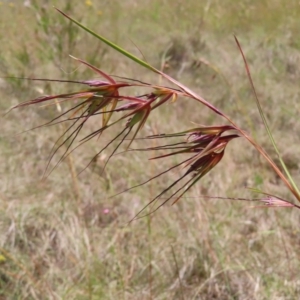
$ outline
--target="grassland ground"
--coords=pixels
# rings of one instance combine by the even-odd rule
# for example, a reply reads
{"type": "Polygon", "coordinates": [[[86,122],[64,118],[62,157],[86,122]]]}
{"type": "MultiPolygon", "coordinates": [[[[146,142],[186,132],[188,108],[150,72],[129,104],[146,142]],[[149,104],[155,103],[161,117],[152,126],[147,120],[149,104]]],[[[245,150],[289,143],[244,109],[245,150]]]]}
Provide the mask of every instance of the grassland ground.
{"type": "MultiPolygon", "coordinates": [[[[0,299],[203,299],[298,299],[300,291],[300,250],[299,211],[291,209],[265,209],[243,201],[208,199],[202,195],[251,198],[254,194],[245,187],[255,187],[292,201],[292,196],[264,160],[242,139],[234,141],[227,150],[224,160],[174,206],[166,205],[149,217],[126,224],[141,208],[181,174],[181,170],[174,171],[148,184],[111,198],[116,193],[144,181],[174,164],[177,160],[149,161],[156,153],[126,152],[113,157],[103,173],[102,168],[113,147],[107,149],[93,165],[77,176],[95,154],[111,139],[111,135],[104,135],[77,149],[55,169],[46,180],[41,181],[53,144],[66,128],[62,124],[19,133],[47,122],[57,114],[57,107],[31,107],[13,111],[2,118],[0,141],[0,290],[0,299]]],[[[74,26],[52,9],[54,5],[80,20],[91,28],[138,55],[143,55],[148,62],[166,71],[224,111],[276,158],[254,103],[242,60],[233,38],[233,33],[237,35],[248,59],[259,97],[281,152],[296,182],[300,180],[298,159],[300,155],[299,144],[300,49],[299,34],[300,5],[298,1],[185,1],[102,1],[86,1],[74,7],[71,1],[24,1],[1,1],[0,6],[0,77],[11,76],[81,80],[93,79],[95,74],[70,59],[69,54],[82,58],[111,74],[133,78],[146,82],[167,84],[160,78],[135,65],[74,26]]],[[[141,135],[176,132],[192,127],[192,122],[206,125],[219,124],[223,122],[201,105],[188,99],[180,99],[157,110],[148,121],[141,135]]],[[[40,95],[74,90],[75,85],[0,78],[0,109],[3,114],[13,105],[40,95]]],[[[95,118],[88,123],[83,135],[99,127],[100,120],[95,118]]],[[[62,148],[54,158],[51,168],[63,153],[62,148]]],[[[147,142],[141,140],[133,143],[135,149],[147,142]]]]}

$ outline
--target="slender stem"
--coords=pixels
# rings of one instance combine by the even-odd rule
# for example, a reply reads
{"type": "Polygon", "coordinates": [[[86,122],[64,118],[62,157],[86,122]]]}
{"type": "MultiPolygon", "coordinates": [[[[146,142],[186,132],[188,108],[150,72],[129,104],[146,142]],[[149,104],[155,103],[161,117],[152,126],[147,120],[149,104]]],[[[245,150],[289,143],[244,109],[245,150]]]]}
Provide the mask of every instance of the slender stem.
{"type": "Polygon", "coordinates": [[[298,195],[300,195],[300,192],[292,177],[285,164],[280,154],[277,146],[270,129],[267,122],[265,115],[262,108],[255,88],[252,78],[249,66],[248,65],[245,55],[239,42],[236,36],[234,36],[236,42],[241,53],[245,66],[245,67],[252,90],[254,94],[257,107],[260,115],[272,144],[280,161],[281,165],[283,168],[293,188],[298,195]]]}
{"type": "Polygon", "coordinates": [[[294,188],[294,185],[293,185],[288,181],[284,175],[280,170],[275,163],[265,151],[248,135],[241,129],[236,126],[234,122],[229,119],[226,115],[223,115],[236,129],[239,132],[254,146],[257,150],[268,162],[273,168],[274,170],[286,185],[288,188],[293,194],[300,203],[300,194],[298,190],[294,188]]]}

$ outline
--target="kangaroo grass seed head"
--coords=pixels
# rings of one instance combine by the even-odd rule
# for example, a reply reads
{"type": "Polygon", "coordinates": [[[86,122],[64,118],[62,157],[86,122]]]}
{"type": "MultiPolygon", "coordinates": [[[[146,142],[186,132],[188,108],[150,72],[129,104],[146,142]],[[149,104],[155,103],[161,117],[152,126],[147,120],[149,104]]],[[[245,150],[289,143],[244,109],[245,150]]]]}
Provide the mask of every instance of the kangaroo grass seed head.
{"type": "MultiPolygon", "coordinates": [[[[74,104],[72,108],[68,109],[49,122],[38,127],[53,125],[64,122],[71,123],[55,143],[46,170],[51,160],[61,147],[65,146],[64,152],[57,165],[74,150],[95,137],[100,137],[103,132],[125,121],[125,126],[122,124],[118,134],[107,143],[95,156],[90,163],[120,137],[120,140],[106,161],[105,166],[133,130],[126,151],[127,151],[148,119],[154,109],[158,108],[169,101],[174,102],[180,97],[191,99],[204,106],[227,122],[230,125],[210,126],[201,125],[184,131],[168,134],[159,134],[146,137],[148,139],[163,139],[182,138],[179,142],[169,142],[164,145],[139,149],[131,149],[131,151],[160,151],[161,154],[150,159],[164,159],[170,156],[179,155],[186,155],[184,160],[135,187],[140,186],[180,166],[186,169],[185,173],[154,198],[138,214],[182,181],[185,181],[174,193],[155,209],[151,213],[155,211],[175,196],[174,204],[204,176],[214,168],[223,158],[227,144],[236,138],[244,136],[267,161],[295,197],[300,201],[300,193],[281,157],[271,133],[259,101],[251,76],[249,67],[239,41],[235,39],[242,56],[260,115],[284,170],[285,175],[271,158],[247,133],[240,128],[222,111],[178,81],[103,37],[97,34],[66,14],[57,9],[59,13],[84,30],[128,58],[172,83],[176,88],[154,85],[135,79],[122,78],[124,81],[117,81],[111,76],[94,66],[78,58],[70,56],[78,62],[86,66],[102,78],[82,81],[52,80],[48,81],[67,82],[75,84],[86,85],[86,89],[78,90],[71,93],[52,95],[47,95],[16,105],[13,109],[31,105],[48,103],[56,105],[67,101],[74,104]],[[78,140],[79,134],[88,120],[99,117],[100,114],[102,119],[102,126],[93,132],[80,139],[78,145],[71,150],[71,146],[78,140]],[[148,93],[137,96],[128,95],[132,89],[127,89],[126,93],[122,91],[128,87],[151,89],[148,93]],[[117,113],[118,117],[114,118],[117,113]]],[[[269,207],[299,207],[284,200],[274,197],[268,197],[261,200],[269,207]]],[[[47,81],[47,79],[31,79],[36,80],[47,81]]]]}

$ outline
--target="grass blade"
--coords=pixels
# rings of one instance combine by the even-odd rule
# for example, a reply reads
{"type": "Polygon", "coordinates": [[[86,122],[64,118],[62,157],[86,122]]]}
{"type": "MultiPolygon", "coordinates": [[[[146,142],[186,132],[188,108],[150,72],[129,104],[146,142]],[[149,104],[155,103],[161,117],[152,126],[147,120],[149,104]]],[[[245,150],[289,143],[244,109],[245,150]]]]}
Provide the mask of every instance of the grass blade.
{"type": "Polygon", "coordinates": [[[255,97],[256,104],[259,111],[260,116],[263,122],[266,129],[268,135],[270,139],[278,157],[281,165],[283,168],[292,186],[298,195],[297,199],[300,201],[300,192],[291,175],[287,167],[282,158],[278,148],[274,139],[271,131],[269,127],[262,108],[253,82],[249,66],[241,46],[236,36],[234,36],[236,42],[243,59],[248,78],[255,97]]]}

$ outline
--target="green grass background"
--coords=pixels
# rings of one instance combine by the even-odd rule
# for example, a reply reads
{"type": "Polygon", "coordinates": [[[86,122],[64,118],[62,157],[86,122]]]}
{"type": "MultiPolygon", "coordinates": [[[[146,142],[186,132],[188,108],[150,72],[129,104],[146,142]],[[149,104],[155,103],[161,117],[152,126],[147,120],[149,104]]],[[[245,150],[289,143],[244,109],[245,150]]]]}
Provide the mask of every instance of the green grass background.
{"type": "MultiPolygon", "coordinates": [[[[180,175],[178,171],[114,198],[108,197],[155,175],[173,164],[177,160],[148,161],[155,153],[124,153],[114,157],[102,175],[100,171],[112,149],[104,152],[95,165],[77,177],[71,175],[80,172],[112,136],[106,135],[81,147],[52,172],[46,181],[40,181],[54,143],[64,129],[61,125],[19,133],[49,121],[58,113],[55,107],[30,107],[13,111],[2,118],[0,141],[0,253],[0,299],[297,299],[300,292],[299,268],[300,252],[299,212],[291,209],[270,209],[253,207],[251,203],[238,201],[206,199],[200,195],[231,197],[253,197],[246,187],[255,187],[292,201],[293,197],[266,163],[245,140],[236,140],[231,143],[222,162],[174,206],[165,205],[150,218],[144,218],[127,225],[128,221],[148,202],[180,175]]],[[[234,41],[233,34],[237,35],[249,62],[254,82],[265,113],[282,155],[297,183],[299,179],[299,152],[300,41],[299,36],[300,1],[229,1],[168,1],[89,1],[78,3],[65,1],[0,1],[0,76],[18,76],[85,80],[95,78],[95,74],[70,59],[69,54],[88,61],[108,73],[133,78],[155,84],[161,83],[161,79],[118,54],[67,21],[52,8],[56,6],[94,30],[159,68],[165,63],[166,71],[226,113],[276,158],[256,108],[241,56],[234,41]]],[[[178,99],[176,103],[167,105],[152,114],[143,131],[144,135],[184,130],[193,126],[191,122],[208,125],[222,124],[222,120],[199,104],[187,99],[178,99]]],[[[0,108],[3,115],[12,105],[41,95],[75,90],[74,85],[0,78],[0,108]]],[[[100,119],[88,124],[85,134],[100,126],[100,119]]],[[[144,146],[142,141],[136,141],[134,147],[144,146]]]]}

